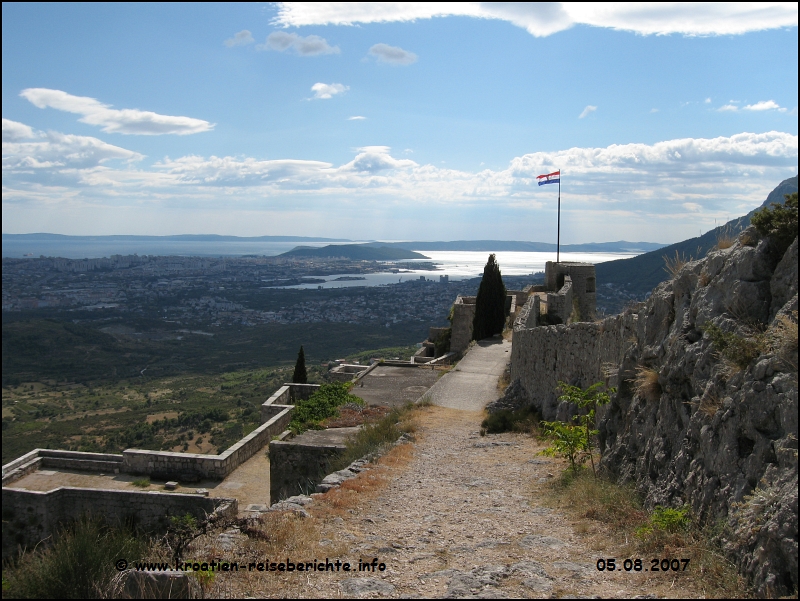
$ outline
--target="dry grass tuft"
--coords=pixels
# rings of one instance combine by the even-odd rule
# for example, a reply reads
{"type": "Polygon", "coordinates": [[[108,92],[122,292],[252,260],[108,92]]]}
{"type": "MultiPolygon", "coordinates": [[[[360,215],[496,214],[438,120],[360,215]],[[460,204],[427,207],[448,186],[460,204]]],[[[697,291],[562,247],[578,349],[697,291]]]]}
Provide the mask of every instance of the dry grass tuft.
{"type": "Polygon", "coordinates": [[[711,279],[709,275],[706,271],[702,271],[698,279],[698,285],[701,287],[705,287],[710,283],[711,279]]]}
{"type": "Polygon", "coordinates": [[[659,374],[657,370],[639,365],[636,370],[636,376],[634,380],[634,387],[635,391],[640,397],[652,402],[659,400],[661,395],[662,389],[659,382],[659,374]]]}
{"type": "Polygon", "coordinates": [[[698,409],[706,415],[712,418],[723,405],[723,399],[715,392],[710,392],[702,398],[699,404],[698,409]]]}
{"type": "Polygon", "coordinates": [[[687,257],[682,252],[680,255],[676,249],[674,257],[669,257],[666,253],[663,257],[665,264],[664,270],[673,278],[675,278],[684,266],[692,260],[691,256],[687,257]]]}
{"type": "Polygon", "coordinates": [[[715,247],[717,250],[721,250],[729,248],[738,240],[737,236],[732,233],[728,230],[718,233],[715,247]]]}
{"type": "Polygon", "coordinates": [[[777,354],[780,359],[790,368],[796,372],[798,369],[798,311],[793,311],[791,316],[784,315],[778,316],[767,334],[768,345],[771,351],[777,354]]]}
{"type": "MultiPolygon", "coordinates": [[[[619,550],[617,557],[646,557],[690,558],[690,566],[685,572],[671,573],[670,578],[679,581],[688,581],[703,589],[708,597],[725,598],[744,598],[752,596],[733,565],[712,542],[713,534],[709,529],[700,527],[689,518],[681,527],[673,528],[659,520],[658,510],[651,513],[643,509],[632,485],[619,485],[600,478],[594,478],[588,469],[576,474],[568,470],[552,483],[543,499],[551,506],[565,512],[576,520],[593,520],[596,524],[597,537],[607,536],[614,541],[611,545],[619,550]]],[[[649,559],[643,562],[645,567],[650,567],[649,559]]],[[[594,528],[586,527],[587,532],[594,528]]]]}

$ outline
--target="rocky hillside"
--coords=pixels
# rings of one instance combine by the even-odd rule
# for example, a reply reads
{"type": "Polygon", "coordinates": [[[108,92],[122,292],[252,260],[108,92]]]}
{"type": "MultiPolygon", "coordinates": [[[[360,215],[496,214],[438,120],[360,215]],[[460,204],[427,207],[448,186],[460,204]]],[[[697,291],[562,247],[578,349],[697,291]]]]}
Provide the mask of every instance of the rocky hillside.
{"type": "Polygon", "coordinates": [[[619,392],[600,417],[603,468],[623,481],[634,481],[649,505],[688,506],[705,523],[722,525],[720,538],[744,575],[748,576],[762,596],[796,595],[798,584],[798,404],[797,383],[798,259],[797,238],[783,257],[750,226],[729,249],[711,251],[704,259],[687,263],[671,280],[660,284],[639,310],[618,371],[619,392]]]}

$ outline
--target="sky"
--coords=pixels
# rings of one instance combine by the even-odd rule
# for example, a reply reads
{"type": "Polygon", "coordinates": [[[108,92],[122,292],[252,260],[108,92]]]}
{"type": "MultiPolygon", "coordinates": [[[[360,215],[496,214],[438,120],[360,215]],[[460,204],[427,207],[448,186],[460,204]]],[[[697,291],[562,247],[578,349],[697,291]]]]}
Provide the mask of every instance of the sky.
{"type": "Polygon", "coordinates": [[[385,240],[499,239],[556,242],[558,185],[537,186],[537,176],[561,170],[561,242],[566,244],[623,240],[670,243],[692,237],[756,208],[779,182],[798,173],[798,3],[486,3],[36,4],[2,3],[3,234],[45,232],[78,235],[144,234],[296,235],[385,240]]]}

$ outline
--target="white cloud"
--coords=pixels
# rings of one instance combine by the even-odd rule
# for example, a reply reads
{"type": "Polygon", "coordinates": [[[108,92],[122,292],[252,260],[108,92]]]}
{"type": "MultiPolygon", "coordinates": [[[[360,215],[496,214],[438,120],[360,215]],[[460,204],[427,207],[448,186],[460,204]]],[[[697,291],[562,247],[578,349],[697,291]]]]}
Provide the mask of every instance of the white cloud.
{"type": "Polygon", "coordinates": [[[368,119],[364,116],[352,116],[347,119],[348,120],[352,121],[359,120],[364,120],[368,119]]]}
{"type": "Polygon", "coordinates": [[[593,112],[597,110],[597,106],[589,105],[587,105],[583,110],[579,116],[578,118],[581,119],[585,118],[587,116],[593,112]]]}
{"type": "Polygon", "coordinates": [[[248,30],[243,30],[233,35],[232,38],[225,40],[224,44],[229,47],[238,46],[242,46],[250,44],[255,41],[250,31],[248,30]]]}
{"type": "Polygon", "coordinates": [[[277,31],[270,34],[267,38],[265,44],[257,46],[261,50],[272,50],[283,52],[290,49],[297,54],[301,56],[313,56],[327,54],[339,54],[341,49],[337,46],[332,46],[322,37],[315,35],[311,35],[303,37],[295,33],[289,33],[282,31],[277,31]]]}
{"type": "Polygon", "coordinates": [[[658,113],[659,111],[659,109],[657,108],[652,108],[650,111],[650,113],[658,113]]]}
{"type": "Polygon", "coordinates": [[[19,94],[39,108],[52,108],[82,115],[81,122],[102,127],[102,131],[109,133],[148,135],[160,135],[167,134],[188,135],[212,130],[215,125],[206,121],[189,117],[161,115],[153,112],[134,109],[113,109],[93,98],[75,96],[59,90],[39,88],[27,88],[19,94]]]}
{"type": "Polygon", "coordinates": [[[709,104],[712,102],[712,99],[709,97],[704,100],[704,103],[709,104]]]}
{"type": "Polygon", "coordinates": [[[6,119],[2,117],[2,142],[12,142],[24,139],[28,139],[34,137],[34,134],[32,128],[24,124],[6,119]]]}
{"type": "Polygon", "coordinates": [[[143,155],[126,149],[108,144],[96,138],[52,132],[34,134],[31,128],[20,123],[8,121],[21,136],[10,140],[6,139],[6,121],[4,118],[3,125],[2,165],[4,181],[18,172],[33,173],[40,170],[57,171],[95,168],[109,160],[116,159],[132,162],[144,159],[143,155]],[[18,141],[21,139],[34,139],[35,141],[18,141]]]}
{"type": "Polygon", "coordinates": [[[386,146],[370,146],[358,148],[358,153],[354,160],[338,169],[343,172],[350,171],[373,173],[393,169],[403,169],[407,168],[418,167],[418,164],[409,159],[395,159],[390,154],[390,148],[386,146]]]}
{"type": "Polygon", "coordinates": [[[352,25],[360,23],[403,22],[436,17],[457,16],[505,20],[525,29],[534,36],[547,36],[579,24],[629,31],[641,34],[727,35],[784,27],[798,26],[798,8],[796,3],[530,3],[322,3],[284,2],[278,4],[278,13],[274,23],[284,26],[327,25],[352,25]]]}
{"type": "Polygon", "coordinates": [[[743,110],[755,111],[776,110],[783,112],[787,110],[781,107],[776,103],[772,99],[767,101],[760,101],[754,104],[744,106],[743,110]]]}
{"type": "Polygon", "coordinates": [[[739,109],[736,105],[730,104],[726,104],[719,108],[718,110],[722,112],[734,112],[739,110],[739,109]]]}
{"type": "Polygon", "coordinates": [[[347,91],[350,87],[337,83],[328,84],[320,83],[315,83],[311,88],[315,95],[314,99],[330,99],[335,95],[342,94],[347,91]]]}
{"type": "Polygon", "coordinates": [[[370,55],[374,57],[380,62],[395,65],[409,65],[417,61],[417,55],[411,52],[398,47],[391,46],[383,43],[379,43],[372,46],[368,51],[370,55]]]}
{"type": "MultiPolygon", "coordinates": [[[[513,158],[505,168],[468,171],[396,157],[388,146],[371,146],[354,149],[352,160],[338,166],[322,161],[295,159],[264,160],[253,157],[188,156],[160,161],[151,167],[134,165],[142,155],[90,138],[32,131],[32,141],[3,143],[4,221],[9,201],[16,207],[46,203],[49,210],[71,219],[73,203],[80,202],[103,208],[125,201],[135,219],[137,203],[144,203],[159,215],[170,215],[175,228],[199,211],[215,211],[224,197],[224,210],[250,223],[261,213],[270,213],[269,223],[311,225],[297,216],[309,212],[317,215],[321,234],[338,224],[340,235],[357,236],[352,224],[337,221],[342,206],[357,203],[361,211],[379,211],[386,223],[412,216],[409,227],[394,236],[413,236],[413,223],[437,216],[456,215],[465,223],[487,223],[506,213],[507,221],[494,224],[521,229],[520,222],[533,223],[526,239],[547,239],[551,231],[553,190],[536,186],[536,176],[560,168],[565,199],[562,218],[585,240],[624,239],[680,240],[695,234],[700,227],[712,228],[714,219],[726,219],[759,205],[776,183],[797,172],[798,136],[783,132],[743,133],[728,137],[669,140],[652,144],[624,144],[601,147],[576,147],[550,152],[534,152],[513,158]],[[113,159],[127,161],[126,166],[115,165],[113,159]]],[[[34,207],[24,213],[34,220],[34,207]]]]}

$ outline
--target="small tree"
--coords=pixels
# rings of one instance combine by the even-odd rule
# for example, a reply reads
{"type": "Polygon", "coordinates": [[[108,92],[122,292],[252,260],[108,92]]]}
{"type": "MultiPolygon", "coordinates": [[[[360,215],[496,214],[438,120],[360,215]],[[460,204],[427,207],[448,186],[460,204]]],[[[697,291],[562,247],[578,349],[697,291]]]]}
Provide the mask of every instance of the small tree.
{"type": "Polygon", "coordinates": [[[762,235],[771,237],[777,246],[777,251],[781,258],[798,234],[798,192],[784,195],[785,201],[783,205],[776,203],[771,203],[771,207],[763,207],[752,216],[751,222],[762,235]]]}
{"type": "Polygon", "coordinates": [[[305,364],[305,359],[303,346],[301,345],[297,358],[292,379],[293,384],[294,383],[306,384],[308,379],[307,376],[307,372],[305,364]]]}
{"type": "Polygon", "coordinates": [[[484,269],[483,277],[477,293],[475,315],[473,321],[473,330],[472,339],[479,340],[490,337],[503,331],[505,320],[506,291],[498,264],[497,265],[495,254],[491,254],[484,269]]]}
{"type": "Polygon", "coordinates": [[[594,429],[595,423],[596,408],[609,402],[611,393],[616,392],[614,388],[605,389],[605,383],[598,382],[590,386],[585,390],[577,386],[572,386],[560,381],[558,387],[562,394],[558,400],[576,404],[580,409],[588,410],[586,414],[573,418],[575,424],[567,424],[559,421],[551,422],[541,421],[544,432],[552,437],[552,445],[540,452],[545,455],[553,456],[557,454],[566,457],[570,462],[570,466],[573,471],[577,471],[579,465],[589,458],[595,477],[596,473],[593,457],[594,438],[600,432],[594,429]]]}

